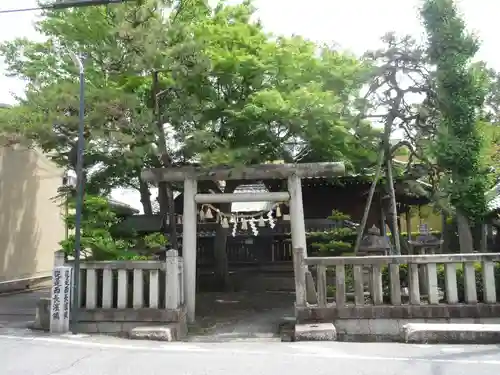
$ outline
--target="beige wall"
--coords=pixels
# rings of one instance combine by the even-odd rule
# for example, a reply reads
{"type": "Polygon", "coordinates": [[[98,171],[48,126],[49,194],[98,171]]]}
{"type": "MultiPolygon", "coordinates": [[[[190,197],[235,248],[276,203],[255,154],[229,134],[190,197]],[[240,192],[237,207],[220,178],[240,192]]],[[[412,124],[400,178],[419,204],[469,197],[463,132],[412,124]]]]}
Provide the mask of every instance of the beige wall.
{"type": "Polygon", "coordinates": [[[57,167],[38,151],[27,149],[20,146],[0,147],[0,282],[20,278],[50,274],[53,262],[53,253],[59,248],[58,244],[64,237],[64,225],[61,214],[61,209],[58,202],[53,201],[62,182],[63,171],[57,167]]]}

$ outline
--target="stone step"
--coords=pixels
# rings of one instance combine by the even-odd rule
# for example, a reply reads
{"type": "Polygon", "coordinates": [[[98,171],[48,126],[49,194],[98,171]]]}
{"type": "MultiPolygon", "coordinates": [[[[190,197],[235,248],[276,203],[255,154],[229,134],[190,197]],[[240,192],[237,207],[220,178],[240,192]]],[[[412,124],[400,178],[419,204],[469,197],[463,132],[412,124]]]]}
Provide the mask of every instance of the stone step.
{"type": "Polygon", "coordinates": [[[311,324],[296,324],[295,326],[294,341],[336,341],[337,337],[336,330],[335,326],[331,323],[313,323],[311,324]]]}
{"type": "Polygon", "coordinates": [[[457,343],[486,344],[495,344],[500,343],[500,324],[475,324],[445,323],[441,324],[435,323],[408,323],[403,326],[401,330],[402,340],[407,343],[440,343],[453,344],[457,343]]]}
{"type": "Polygon", "coordinates": [[[143,340],[164,341],[170,342],[175,341],[179,341],[183,339],[185,335],[181,327],[180,323],[171,323],[163,325],[147,326],[142,326],[136,327],[130,330],[128,337],[131,339],[143,340]]]}

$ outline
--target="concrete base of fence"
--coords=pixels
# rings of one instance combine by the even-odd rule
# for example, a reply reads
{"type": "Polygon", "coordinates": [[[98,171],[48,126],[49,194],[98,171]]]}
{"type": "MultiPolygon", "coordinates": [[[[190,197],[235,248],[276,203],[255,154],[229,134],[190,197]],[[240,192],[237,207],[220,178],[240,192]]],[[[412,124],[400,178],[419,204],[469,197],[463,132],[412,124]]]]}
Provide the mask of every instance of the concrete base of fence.
{"type": "MultiPolygon", "coordinates": [[[[173,310],[142,308],[144,309],[105,309],[81,310],[77,327],[78,332],[91,334],[93,333],[117,335],[128,335],[134,329],[140,327],[165,326],[176,325],[176,339],[184,337],[187,333],[186,313],[184,308],[173,310]]],[[[35,322],[30,326],[33,329],[49,331],[50,327],[50,298],[42,298],[37,302],[35,322]]]]}
{"type": "Polygon", "coordinates": [[[331,323],[319,323],[315,324],[295,324],[295,333],[294,337],[295,341],[335,341],[337,336],[335,326],[331,323]]]}
{"type": "Polygon", "coordinates": [[[486,344],[496,344],[500,343],[500,324],[442,324],[410,323],[402,326],[401,336],[405,343],[441,343],[452,344],[457,343],[486,344]]]}
{"type": "Polygon", "coordinates": [[[403,342],[402,329],[409,324],[414,324],[448,326],[471,326],[476,329],[479,325],[495,326],[500,327],[500,304],[450,305],[427,305],[377,306],[350,306],[343,308],[328,307],[322,308],[311,306],[296,308],[297,323],[333,323],[336,329],[337,341],[378,342],[403,342]]]}
{"type": "Polygon", "coordinates": [[[141,309],[106,309],[82,310],[79,315],[78,331],[82,333],[121,334],[128,335],[132,329],[139,327],[166,326],[172,323],[179,324],[179,333],[187,331],[186,318],[186,313],[184,308],[172,310],[143,308],[141,309]]]}

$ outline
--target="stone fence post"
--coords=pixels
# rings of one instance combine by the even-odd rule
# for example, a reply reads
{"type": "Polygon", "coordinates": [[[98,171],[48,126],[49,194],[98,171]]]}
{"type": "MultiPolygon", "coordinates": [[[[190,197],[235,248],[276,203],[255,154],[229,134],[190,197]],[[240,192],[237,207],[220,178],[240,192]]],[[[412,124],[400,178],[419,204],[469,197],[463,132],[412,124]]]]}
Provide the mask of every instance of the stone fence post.
{"type": "Polygon", "coordinates": [[[178,251],[173,249],[166,252],[166,269],[165,308],[168,309],[178,309],[180,305],[180,298],[179,267],[179,260],[178,251]]]}

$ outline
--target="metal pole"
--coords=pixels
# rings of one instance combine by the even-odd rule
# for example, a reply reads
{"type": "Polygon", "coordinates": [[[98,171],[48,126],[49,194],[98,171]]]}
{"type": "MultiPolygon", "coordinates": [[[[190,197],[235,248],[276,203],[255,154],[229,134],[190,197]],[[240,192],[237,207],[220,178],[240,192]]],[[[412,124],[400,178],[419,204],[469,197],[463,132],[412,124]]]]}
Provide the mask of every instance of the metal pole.
{"type": "Polygon", "coordinates": [[[79,57],[75,54],[70,52],[73,61],[79,69],[79,84],[80,88],[79,101],[79,118],[76,173],[77,177],[77,194],[76,201],[75,224],[75,256],[73,274],[74,283],[73,288],[71,330],[73,334],[77,333],[78,314],[80,306],[79,301],[80,269],[81,239],[81,225],[83,205],[84,185],[83,165],[84,141],[84,82],[85,76],[83,63],[79,57]]]}

